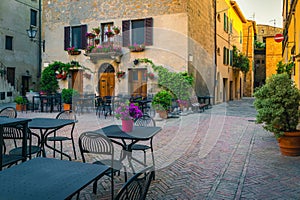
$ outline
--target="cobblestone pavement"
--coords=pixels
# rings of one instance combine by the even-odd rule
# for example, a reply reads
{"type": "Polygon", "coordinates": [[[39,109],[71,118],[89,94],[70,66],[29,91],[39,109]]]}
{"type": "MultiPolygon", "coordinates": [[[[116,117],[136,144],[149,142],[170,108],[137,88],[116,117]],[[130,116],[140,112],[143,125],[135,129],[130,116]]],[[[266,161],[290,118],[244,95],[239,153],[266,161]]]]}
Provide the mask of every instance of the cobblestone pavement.
{"type": "MultiPolygon", "coordinates": [[[[250,98],[216,105],[202,113],[195,113],[162,121],[157,121],[157,126],[161,126],[163,130],[155,136],[154,141],[156,172],[156,178],[151,184],[148,194],[147,199],[255,199],[300,199],[300,157],[287,157],[280,154],[276,139],[269,133],[263,130],[262,126],[254,122],[256,113],[253,104],[253,99],[250,98]]],[[[120,122],[112,117],[96,117],[95,113],[85,113],[77,117],[79,121],[76,125],[75,136],[77,141],[78,136],[84,131],[97,129],[107,125],[120,122]]],[[[92,194],[90,185],[80,193],[80,199],[110,199],[110,178],[103,177],[99,183],[97,195],[92,194]]],[[[18,113],[19,117],[53,117],[58,113],[40,113],[24,112],[18,113]]],[[[115,193],[121,187],[124,181],[122,172],[116,179],[115,193]]],[[[65,151],[72,155],[71,144],[64,146],[65,151]]],[[[134,156],[143,159],[142,153],[135,153],[134,156]]],[[[151,163],[151,154],[147,154],[147,163],[151,163]]],[[[135,164],[135,168],[141,167],[135,164]]],[[[51,152],[47,153],[51,157],[51,152]]]]}

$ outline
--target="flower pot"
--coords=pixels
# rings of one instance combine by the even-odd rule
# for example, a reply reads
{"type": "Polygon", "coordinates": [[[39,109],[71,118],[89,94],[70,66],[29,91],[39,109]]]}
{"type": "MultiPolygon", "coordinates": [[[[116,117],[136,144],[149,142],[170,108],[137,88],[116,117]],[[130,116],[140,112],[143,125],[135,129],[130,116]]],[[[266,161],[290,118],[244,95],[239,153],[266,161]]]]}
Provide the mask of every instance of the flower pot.
{"type": "Polygon", "coordinates": [[[71,110],[72,105],[70,104],[64,103],[63,106],[64,111],[67,110],[71,110]]]}
{"type": "Polygon", "coordinates": [[[134,124],[133,120],[122,120],[122,131],[127,132],[132,132],[133,128],[133,124],[134,124]]]}
{"type": "Polygon", "coordinates": [[[100,42],[100,39],[95,39],[95,43],[97,46],[100,42]]]}
{"type": "Polygon", "coordinates": [[[16,110],[19,111],[26,111],[26,105],[20,104],[16,104],[16,110]]]}
{"type": "Polygon", "coordinates": [[[120,33],[120,30],[116,29],[115,28],[114,32],[116,35],[120,33]]]}
{"type": "Polygon", "coordinates": [[[282,155],[291,156],[300,156],[300,131],[295,131],[293,132],[285,132],[283,137],[282,135],[278,140],[280,149],[282,155]]]}
{"type": "Polygon", "coordinates": [[[68,54],[71,55],[80,55],[81,53],[81,51],[69,51],[68,54]]]}
{"type": "Polygon", "coordinates": [[[160,114],[158,115],[163,119],[167,119],[168,115],[167,111],[163,110],[159,110],[155,111],[160,114]]]}

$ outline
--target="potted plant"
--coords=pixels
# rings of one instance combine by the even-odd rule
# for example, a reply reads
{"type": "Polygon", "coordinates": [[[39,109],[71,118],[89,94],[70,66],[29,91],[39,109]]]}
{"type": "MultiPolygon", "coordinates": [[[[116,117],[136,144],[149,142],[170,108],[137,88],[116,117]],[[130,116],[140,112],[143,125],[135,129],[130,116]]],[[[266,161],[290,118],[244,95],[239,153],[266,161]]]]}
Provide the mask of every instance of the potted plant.
{"type": "Polygon", "coordinates": [[[105,35],[109,38],[114,36],[114,33],[110,30],[109,30],[105,32],[105,35]]]}
{"type": "Polygon", "coordinates": [[[25,106],[27,102],[26,98],[25,98],[22,96],[17,96],[14,100],[14,101],[16,104],[16,110],[19,111],[26,110],[26,106],[25,106]]]}
{"type": "Polygon", "coordinates": [[[100,27],[95,27],[97,28],[93,28],[93,32],[94,31],[96,35],[99,35],[100,31],[100,27]]]}
{"type": "Polygon", "coordinates": [[[72,103],[72,98],[77,95],[79,94],[77,90],[71,89],[72,88],[68,89],[64,88],[61,93],[62,99],[62,100],[64,103],[64,110],[69,110],[73,107],[71,105],[72,103]]]}
{"type": "Polygon", "coordinates": [[[138,44],[134,43],[133,45],[129,45],[128,47],[131,52],[141,52],[145,50],[145,45],[143,44],[138,44]]]}
{"type": "Polygon", "coordinates": [[[87,38],[92,39],[96,37],[96,35],[94,33],[90,32],[86,33],[85,35],[87,38]]]}
{"type": "Polygon", "coordinates": [[[170,92],[165,90],[162,90],[160,91],[154,95],[152,102],[152,104],[156,110],[159,114],[161,118],[167,118],[167,115],[171,105],[172,100],[172,96],[170,92]]]}
{"type": "Polygon", "coordinates": [[[120,32],[120,28],[117,26],[113,26],[113,28],[112,28],[115,34],[118,35],[120,32]]]}
{"type": "Polygon", "coordinates": [[[67,51],[69,55],[80,55],[81,53],[80,49],[79,51],[78,48],[73,47],[69,47],[68,49],[67,47],[67,51]]]}
{"type": "Polygon", "coordinates": [[[143,114],[139,107],[133,103],[125,102],[127,103],[121,103],[119,107],[117,108],[115,112],[116,112],[115,117],[122,120],[122,130],[125,132],[131,132],[133,128],[134,120],[139,118],[142,117],[143,114]]]}
{"type": "Polygon", "coordinates": [[[263,127],[274,134],[278,140],[280,149],[283,155],[294,156],[300,156],[300,133],[297,129],[300,113],[299,114],[300,96],[300,91],[296,87],[293,81],[289,77],[286,73],[282,74],[277,74],[267,79],[267,83],[257,90],[254,94],[255,98],[254,105],[258,113],[256,119],[257,123],[263,123],[263,127]]]}

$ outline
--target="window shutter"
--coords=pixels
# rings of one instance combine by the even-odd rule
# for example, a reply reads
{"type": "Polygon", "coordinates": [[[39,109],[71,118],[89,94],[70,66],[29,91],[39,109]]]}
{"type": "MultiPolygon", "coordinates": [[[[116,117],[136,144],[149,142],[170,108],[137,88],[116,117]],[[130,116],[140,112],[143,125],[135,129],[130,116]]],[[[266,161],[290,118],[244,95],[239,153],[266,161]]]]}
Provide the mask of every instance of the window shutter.
{"type": "Polygon", "coordinates": [[[153,18],[146,18],[145,21],[145,45],[149,46],[152,45],[153,45],[153,18]]]}
{"type": "Polygon", "coordinates": [[[126,21],[122,21],[122,33],[123,39],[122,37],[123,43],[123,47],[128,47],[130,44],[130,20],[124,20],[126,21]]]}
{"type": "Polygon", "coordinates": [[[70,27],[64,27],[64,50],[68,50],[66,49],[70,47],[70,27]]]}
{"type": "Polygon", "coordinates": [[[87,39],[85,35],[86,35],[87,31],[87,25],[81,25],[81,49],[86,49],[87,45],[87,39]]]}
{"type": "Polygon", "coordinates": [[[233,64],[233,50],[231,50],[230,49],[229,54],[230,61],[229,62],[231,63],[229,63],[231,67],[233,64]]]}
{"type": "Polygon", "coordinates": [[[226,56],[227,50],[226,52],[226,47],[223,47],[223,64],[226,65],[226,56]]]}

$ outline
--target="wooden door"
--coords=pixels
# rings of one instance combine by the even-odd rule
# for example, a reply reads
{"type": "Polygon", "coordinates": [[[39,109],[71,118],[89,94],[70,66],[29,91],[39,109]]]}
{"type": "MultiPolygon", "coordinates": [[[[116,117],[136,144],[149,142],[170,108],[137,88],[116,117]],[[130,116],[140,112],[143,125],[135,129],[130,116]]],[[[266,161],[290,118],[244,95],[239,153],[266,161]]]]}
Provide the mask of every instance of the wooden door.
{"type": "Polygon", "coordinates": [[[99,84],[100,92],[99,90],[100,94],[101,97],[108,96],[114,96],[115,82],[115,77],[114,73],[101,73],[100,76],[99,84]]]}
{"type": "Polygon", "coordinates": [[[141,96],[146,97],[147,95],[147,69],[129,69],[129,91],[131,95],[136,96],[141,96]]]}
{"type": "Polygon", "coordinates": [[[72,88],[76,90],[81,94],[83,93],[83,75],[82,71],[76,70],[72,70],[72,88]]]}

